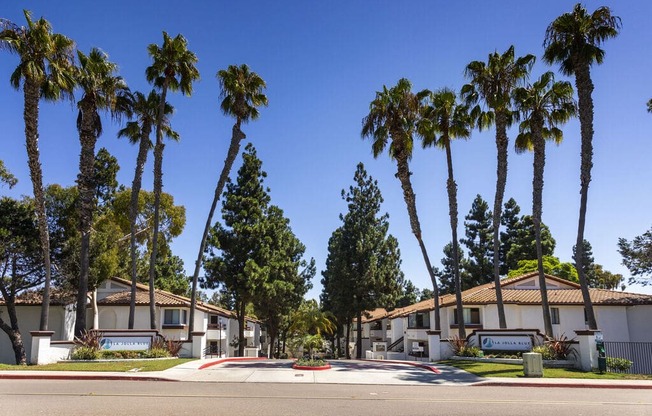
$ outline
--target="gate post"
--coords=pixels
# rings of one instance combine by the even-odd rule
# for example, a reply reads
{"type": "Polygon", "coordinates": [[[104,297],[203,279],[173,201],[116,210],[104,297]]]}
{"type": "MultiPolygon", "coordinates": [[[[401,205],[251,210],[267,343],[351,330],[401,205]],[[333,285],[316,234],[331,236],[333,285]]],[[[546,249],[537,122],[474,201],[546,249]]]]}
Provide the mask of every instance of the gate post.
{"type": "Polygon", "coordinates": [[[602,332],[599,330],[582,329],[584,330],[575,330],[579,344],[578,351],[579,355],[578,362],[580,369],[584,371],[590,371],[593,369],[598,367],[598,351],[596,347],[596,333],[602,332]]]}

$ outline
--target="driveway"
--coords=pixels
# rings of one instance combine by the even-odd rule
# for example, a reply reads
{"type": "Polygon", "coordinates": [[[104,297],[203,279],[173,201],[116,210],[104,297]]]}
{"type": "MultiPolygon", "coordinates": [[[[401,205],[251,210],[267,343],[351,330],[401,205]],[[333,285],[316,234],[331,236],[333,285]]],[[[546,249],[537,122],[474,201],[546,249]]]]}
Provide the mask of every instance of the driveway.
{"type": "Polygon", "coordinates": [[[329,361],[332,368],[327,370],[293,370],[291,360],[258,360],[256,361],[245,361],[223,362],[200,370],[188,371],[183,374],[179,373],[175,378],[182,381],[217,382],[270,383],[307,383],[352,384],[409,385],[466,385],[482,381],[479,377],[453,367],[410,362],[400,363],[377,360],[373,361],[339,360],[329,361]]]}

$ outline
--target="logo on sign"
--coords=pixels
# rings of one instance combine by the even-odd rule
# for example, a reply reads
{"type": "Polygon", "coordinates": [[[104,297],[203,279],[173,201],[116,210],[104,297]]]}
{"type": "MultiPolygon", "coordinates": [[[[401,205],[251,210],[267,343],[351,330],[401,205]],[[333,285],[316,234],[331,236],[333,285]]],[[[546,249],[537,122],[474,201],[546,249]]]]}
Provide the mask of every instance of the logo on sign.
{"type": "Polygon", "coordinates": [[[111,339],[106,338],[102,338],[100,342],[100,346],[101,348],[106,350],[111,349],[112,343],[111,339]]]}
{"type": "Polygon", "coordinates": [[[483,337],[482,343],[483,347],[488,348],[492,348],[494,344],[492,339],[488,337],[484,338],[483,337]]]}

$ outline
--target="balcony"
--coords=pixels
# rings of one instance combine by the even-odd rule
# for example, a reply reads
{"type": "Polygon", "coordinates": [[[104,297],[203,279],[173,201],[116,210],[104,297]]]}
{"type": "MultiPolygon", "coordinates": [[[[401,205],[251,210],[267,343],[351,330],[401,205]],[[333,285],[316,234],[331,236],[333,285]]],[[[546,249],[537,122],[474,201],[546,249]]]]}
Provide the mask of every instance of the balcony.
{"type": "Polygon", "coordinates": [[[213,329],[208,329],[206,332],[206,338],[210,340],[218,340],[227,339],[227,331],[223,330],[213,329]]]}
{"type": "Polygon", "coordinates": [[[247,338],[253,338],[255,334],[253,329],[245,329],[244,333],[244,337],[247,338]]]}

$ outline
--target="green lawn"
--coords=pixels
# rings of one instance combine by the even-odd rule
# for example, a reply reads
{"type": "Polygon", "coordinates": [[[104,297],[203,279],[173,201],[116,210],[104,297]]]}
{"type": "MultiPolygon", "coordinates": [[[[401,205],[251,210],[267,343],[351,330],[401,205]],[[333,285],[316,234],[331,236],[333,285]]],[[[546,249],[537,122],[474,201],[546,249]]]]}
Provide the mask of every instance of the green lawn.
{"type": "Polygon", "coordinates": [[[126,361],[98,362],[73,362],[57,363],[45,365],[24,366],[0,364],[0,371],[17,370],[42,371],[85,371],[108,372],[125,372],[136,369],[140,372],[161,371],[193,360],[195,359],[170,359],[166,360],[148,360],[126,361]]]}
{"type": "MultiPolygon", "coordinates": [[[[507,377],[512,378],[519,377],[523,377],[523,366],[518,364],[487,363],[471,361],[446,360],[437,362],[459,368],[482,377],[507,377]]],[[[652,375],[621,374],[619,373],[606,373],[602,374],[594,372],[585,372],[575,369],[553,368],[544,368],[544,378],[563,378],[586,379],[605,379],[628,380],[652,380],[652,375]]]]}

